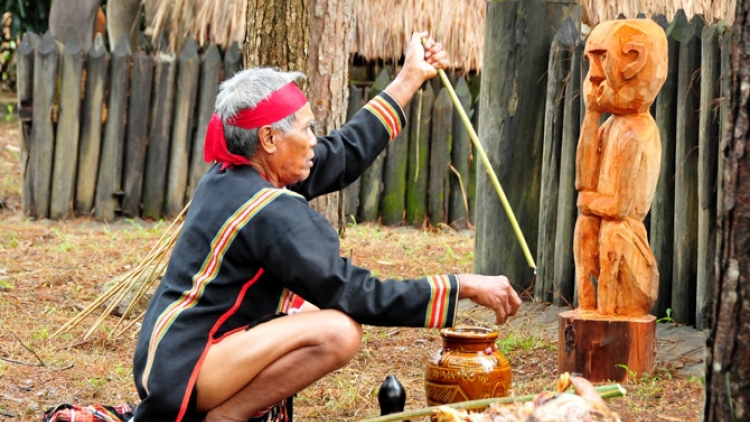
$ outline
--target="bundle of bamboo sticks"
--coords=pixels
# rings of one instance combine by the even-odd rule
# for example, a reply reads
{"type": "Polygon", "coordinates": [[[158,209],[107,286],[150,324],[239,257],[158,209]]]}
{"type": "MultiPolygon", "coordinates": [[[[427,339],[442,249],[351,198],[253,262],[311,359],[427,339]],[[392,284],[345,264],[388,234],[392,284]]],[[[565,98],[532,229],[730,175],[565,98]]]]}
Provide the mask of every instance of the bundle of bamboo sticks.
{"type": "Polygon", "coordinates": [[[189,202],[163,234],[141,263],[117,279],[111,287],[85,308],[77,315],[54,332],[51,337],[70,331],[82,323],[85,319],[109,302],[105,309],[86,333],[82,339],[87,340],[96,329],[131,292],[135,292],[128,306],[113,329],[109,333],[108,338],[113,338],[121,335],[142,319],[143,313],[130,321],[127,325],[122,326],[137,304],[164,272],[173,247],[179,235],[183,219],[190,204],[189,202]]]}

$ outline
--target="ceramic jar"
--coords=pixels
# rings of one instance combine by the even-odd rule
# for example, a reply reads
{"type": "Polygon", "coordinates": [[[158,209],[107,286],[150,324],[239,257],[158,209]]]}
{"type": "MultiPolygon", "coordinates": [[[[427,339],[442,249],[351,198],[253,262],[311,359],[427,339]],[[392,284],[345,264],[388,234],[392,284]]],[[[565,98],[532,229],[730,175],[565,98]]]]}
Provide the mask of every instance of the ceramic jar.
{"type": "Polygon", "coordinates": [[[510,363],[502,353],[492,349],[499,333],[486,328],[470,326],[460,326],[441,330],[443,347],[434,357],[428,360],[425,372],[425,387],[428,406],[433,406],[464,401],[507,396],[511,381],[510,363]]]}

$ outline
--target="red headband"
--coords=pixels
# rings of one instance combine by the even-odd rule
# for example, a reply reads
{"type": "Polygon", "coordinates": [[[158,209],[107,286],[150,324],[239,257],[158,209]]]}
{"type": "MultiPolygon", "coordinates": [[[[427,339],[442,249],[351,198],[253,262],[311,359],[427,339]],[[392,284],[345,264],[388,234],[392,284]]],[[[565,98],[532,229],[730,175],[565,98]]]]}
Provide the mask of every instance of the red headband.
{"type": "MultiPolygon", "coordinates": [[[[275,123],[295,113],[308,102],[303,92],[298,88],[293,81],[273,92],[261,101],[253,108],[243,109],[235,115],[227,120],[228,124],[245,129],[254,129],[275,123]]],[[[222,163],[222,169],[232,165],[249,165],[248,159],[242,156],[230,153],[227,149],[224,133],[224,123],[219,115],[214,112],[208,124],[204,147],[204,160],[209,163],[214,161],[222,163]]]]}

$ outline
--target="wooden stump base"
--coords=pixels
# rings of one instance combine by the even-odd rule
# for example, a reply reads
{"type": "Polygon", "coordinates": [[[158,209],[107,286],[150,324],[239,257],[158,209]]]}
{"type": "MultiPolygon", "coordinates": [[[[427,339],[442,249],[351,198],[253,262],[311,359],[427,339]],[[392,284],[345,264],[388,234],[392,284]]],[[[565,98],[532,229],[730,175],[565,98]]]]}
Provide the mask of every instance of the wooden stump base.
{"type": "Polygon", "coordinates": [[[655,366],[656,346],[656,318],[650,314],[642,317],[603,316],[594,311],[573,310],[559,313],[558,373],[569,372],[580,373],[585,378],[593,382],[609,381],[614,382],[623,382],[633,375],[637,377],[652,372],[655,366]]]}

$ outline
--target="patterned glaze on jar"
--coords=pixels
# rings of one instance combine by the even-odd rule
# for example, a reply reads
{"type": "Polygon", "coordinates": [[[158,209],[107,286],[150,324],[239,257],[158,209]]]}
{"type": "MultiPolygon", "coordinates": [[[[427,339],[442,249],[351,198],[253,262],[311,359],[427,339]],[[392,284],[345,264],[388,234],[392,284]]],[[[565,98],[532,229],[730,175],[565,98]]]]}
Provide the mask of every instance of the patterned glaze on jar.
{"type": "Polygon", "coordinates": [[[440,334],[443,340],[443,347],[433,358],[428,360],[425,372],[425,387],[428,406],[433,406],[464,401],[507,396],[511,381],[511,374],[509,361],[501,352],[492,350],[499,333],[486,328],[470,326],[460,326],[441,330],[440,334]]]}

